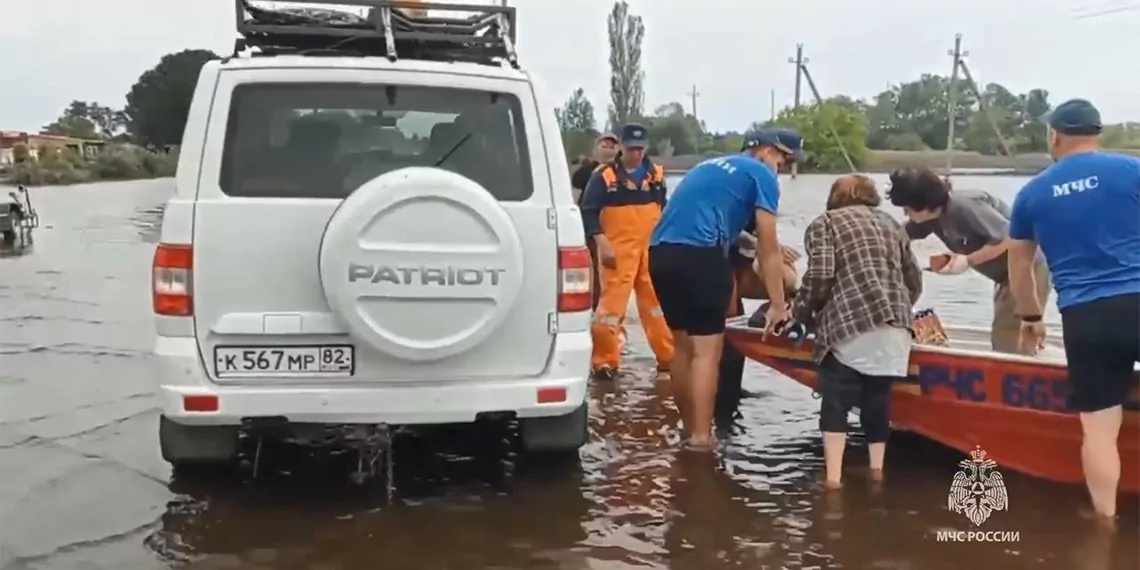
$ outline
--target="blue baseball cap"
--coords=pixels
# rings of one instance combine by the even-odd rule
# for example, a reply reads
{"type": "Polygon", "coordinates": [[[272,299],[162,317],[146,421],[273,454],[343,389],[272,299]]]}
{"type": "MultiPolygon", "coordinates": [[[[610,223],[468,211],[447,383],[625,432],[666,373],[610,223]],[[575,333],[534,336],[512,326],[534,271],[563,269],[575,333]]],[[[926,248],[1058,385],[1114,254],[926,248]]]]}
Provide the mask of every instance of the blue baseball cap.
{"type": "Polygon", "coordinates": [[[633,123],[625,124],[621,129],[621,144],[628,147],[641,148],[645,148],[649,146],[648,135],[648,131],[644,125],[633,123]]]}
{"type": "Polygon", "coordinates": [[[1049,126],[1060,134],[1081,136],[1096,135],[1102,131],[1102,125],[1100,113],[1094,105],[1085,99],[1071,99],[1057,106],[1049,115],[1049,126]]]}
{"type": "Polygon", "coordinates": [[[764,146],[772,146],[788,155],[792,162],[802,163],[808,159],[803,147],[803,139],[794,129],[778,128],[760,130],[747,134],[742,145],[742,151],[764,146]]]}

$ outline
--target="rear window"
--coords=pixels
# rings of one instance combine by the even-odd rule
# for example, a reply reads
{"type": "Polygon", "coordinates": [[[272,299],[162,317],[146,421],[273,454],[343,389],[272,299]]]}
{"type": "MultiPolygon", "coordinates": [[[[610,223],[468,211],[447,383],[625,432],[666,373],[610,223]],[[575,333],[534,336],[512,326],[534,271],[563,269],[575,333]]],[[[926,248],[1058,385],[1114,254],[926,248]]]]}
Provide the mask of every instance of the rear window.
{"type": "Polygon", "coordinates": [[[289,84],[243,84],[234,90],[228,121],[219,186],[228,196],[278,198],[344,198],[362,184],[382,174],[410,166],[438,166],[477,181],[500,201],[523,201],[532,195],[533,187],[520,103],[515,95],[473,90],[420,86],[361,84],[289,84]]]}

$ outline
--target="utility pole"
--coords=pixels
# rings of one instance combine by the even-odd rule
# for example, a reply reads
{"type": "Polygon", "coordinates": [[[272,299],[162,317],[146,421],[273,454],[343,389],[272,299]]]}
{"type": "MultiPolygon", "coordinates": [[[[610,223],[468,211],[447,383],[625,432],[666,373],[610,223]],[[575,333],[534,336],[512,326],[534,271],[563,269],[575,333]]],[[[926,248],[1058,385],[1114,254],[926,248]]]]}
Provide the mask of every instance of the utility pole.
{"type": "Polygon", "coordinates": [[[694,83],[691,90],[689,93],[691,100],[691,113],[695,123],[697,126],[697,130],[695,135],[694,148],[699,153],[702,136],[701,124],[697,114],[697,99],[700,95],[695,84],[694,83]]]}
{"type": "Polygon", "coordinates": [[[775,92],[774,88],[770,90],[770,120],[774,121],[776,115],[775,104],[775,92]]]}
{"type": "MultiPolygon", "coordinates": [[[[803,43],[798,43],[796,47],[796,54],[795,58],[789,58],[788,62],[794,64],[796,68],[795,84],[794,91],[794,108],[799,110],[801,103],[802,79],[805,66],[809,61],[808,59],[803,57],[803,43]]],[[[793,162],[791,175],[793,179],[797,177],[798,173],[798,165],[793,162]]]]}
{"type": "Polygon", "coordinates": [[[689,93],[691,100],[691,113],[695,120],[697,119],[697,98],[701,95],[697,90],[696,84],[694,84],[691,91],[689,93]]]}
{"type": "Polygon", "coordinates": [[[956,136],[955,132],[956,122],[957,89],[958,75],[962,63],[962,58],[969,54],[961,50],[962,40],[962,34],[958,32],[955,36],[954,49],[947,52],[953,59],[953,63],[948,95],[948,134],[946,150],[945,178],[949,180],[952,170],[952,163],[956,136]]]}
{"type": "Polygon", "coordinates": [[[802,74],[803,66],[810,61],[803,57],[803,44],[797,44],[795,58],[789,58],[788,62],[794,64],[796,69],[794,93],[794,108],[798,109],[801,104],[802,80],[802,74]]]}

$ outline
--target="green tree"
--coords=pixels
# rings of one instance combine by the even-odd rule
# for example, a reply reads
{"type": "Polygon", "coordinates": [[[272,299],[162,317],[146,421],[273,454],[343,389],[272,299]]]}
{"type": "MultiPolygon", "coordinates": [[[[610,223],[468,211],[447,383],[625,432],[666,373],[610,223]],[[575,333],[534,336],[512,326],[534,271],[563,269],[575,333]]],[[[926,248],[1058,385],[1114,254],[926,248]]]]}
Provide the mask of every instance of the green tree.
{"type": "Polygon", "coordinates": [[[13,161],[17,164],[22,164],[29,161],[31,157],[31,152],[27,144],[23,143],[17,143],[12,147],[13,161]]]}
{"type": "Polygon", "coordinates": [[[85,117],[79,116],[70,116],[64,115],[52,123],[43,127],[41,130],[46,134],[84,139],[92,139],[97,138],[97,131],[96,126],[92,121],[85,117]]]}
{"type": "Polygon", "coordinates": [[[630,13],[629,3],[623,0],[614,4],[608,19],[607,27],[610,53],[609,58],[611,72],[610,77],[610,96],[611,100],[608,112],[608,122],[610,129],[615,130],[625,123],[643,117],[644,93],[643,89],[644,73],[641,66],[642,50],[645,29],[642,17],[630,13]]]}
{"type": "MultiPolygon", "coordinates": [[[[1008,143],[1020,132],[1024,118],[1024,96],[1019,96],[1011,92],[1001,84],[991,83],[986,85],[981,95],[981,102],[985,102],[985,110],[980,105],[971,114],[961,138],[963,148],[984,154],[995,155],[1004,153],[1002,141],[994,131],[995,124],[1002,138],[1008,143]]],[[[1017,146],[1017,141],[1013,140],[1011,146],[1017,146]]]]}
{"type": "Polygon", "coordinates": [[[1023,109],[1024,115],[1021,127],[1020,137],[1023,141],[1024,150],[1035,152],[1045,152],[1048,146],[1047,135],[1048,129],[1046,125],[1048,113],[1052,110],[1052,105],[1049,99],[1049,91],[1038,88],[1031,90],[1023,96],[1023,109]]]}
{"type": "Polygon", "coordinates": [[[207,61],[220,58],[217,54],[206,50],[186,50],[164,56],[155,67],[143,73],[127,95],[127,105],[124,111],[127,129],[134,140],[143,145],[160,147],[179,144],[189,111],[191,101],[201,68],[207,61]]]}
{"type": "MultiPolygon", "coordinates": [[[[924,74],[918,80],[899,84],[876,96],[873,104],[868,108],[869,136],[868,142],[872,148],[883,148],[889,136],[909,132],[917,134],[929,149],[946,149],[949,120],[949,91],[951,84],[949,78],[937,75],[924,74]]],[[[953,85],[956,92],[956,132],[961,133],[965,131],[970,117],[976,107],[976,99],[971,92],[966,81],[960,80],[953,85]]]]}
{"type": "Polygon", "coordinates": [[[671,102],[657,108],[652,117],[645,118],[646,126],[649,131],[651,146],[650,151],[657,155],[686,155],[697,154],[700,150],[699,146],[703,134],[703,130],[699,122],[690,114],[686,114],[682,105],[676,102],[671,102]]]}
{"type": "Polygon", "coordinates": [[[568,160],[591,154],[595,139],[598,135],[593,105],[585,95],[583,88],[577,88],[562,106],[555,110],[568,160]]]}
{"type": "Polygon", "coordinates": [[[832,172],[848,171],[840,142],[858,169],[867,162],[868,150],[865,142],[868,132],[867,117],[841,102],[826,101],[822,104],[815,104],[798,108],[784,108],[769,125],[796,129],[803,137],[808,159],[805,169],[832,172]]]}
{"type": "Polygon", "coordinates": [[[1140,122],[1129,122],[1125,123],[1110,125],[1105,125],[1101,138],[1101,143],[1104,148],[1121,150],[1128,149],[1140,149],[1140,122]]]}
{"type": "Polygon", "coordinates": [[[78,138],[92,139],[96,138],[105,139],[111,139],[119,132],[123,124],[122,112],[96,103],[73,100],[56,121],[41,128],[45,133],[78,138]]]}
{"type": "Polygon", "coordinates": [[[562,106],[556,110],[560,128],[564,132],[574,131],[597,133],[595,113],[593,105],[585,95],[583,88],[578,87],[562,106]]]}

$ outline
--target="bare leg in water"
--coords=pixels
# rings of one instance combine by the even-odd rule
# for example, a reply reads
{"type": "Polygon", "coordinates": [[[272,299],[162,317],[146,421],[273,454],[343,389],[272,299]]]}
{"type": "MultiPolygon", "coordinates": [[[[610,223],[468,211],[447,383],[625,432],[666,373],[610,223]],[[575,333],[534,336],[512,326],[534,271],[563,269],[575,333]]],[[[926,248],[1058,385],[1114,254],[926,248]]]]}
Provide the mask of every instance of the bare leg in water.
{"type": "Polygon", "coordinates": [[[1111,523],[1116,515],[1117,492],[1121,473],[1121,463],[1118,446],[1118,439],[1123,417],[1121,405],[1104,410],[1080,414],[1084,435],[1082,449],[1082,461],[1086,482],[1094,509],[1098,518],[1103,523],[1111,523]]]}
{"type": "Polygon", "coordinates": [[[712,428],[719,372],[720,359],[723,346],[723,333],[711,335],[690,336],[692,351],[691,363],[688,372],[687,383],[691,400],[690,420],[686,422],[690,437],[689,444],[694,449],[710,449],[714,443],[712,428]]]}
{"type": "Polygon", "coordinates": [[[683,427],[687,430],[691,422],[690,381],[690,372],[693,355],[692,339],[686,332],[678,330],[671,330],[674,340],[674,359],[671,367],[670,380],[673,387],[672,393],[675,405],[681,418],[683,427]]]}
{"type": "Polygon", "coordinates": [[[842,432],[823,432],[823,442],[826,478],[825,483],[828,488],[834,489],[841,488],[843,460],[847,434],[842,432]]]}

